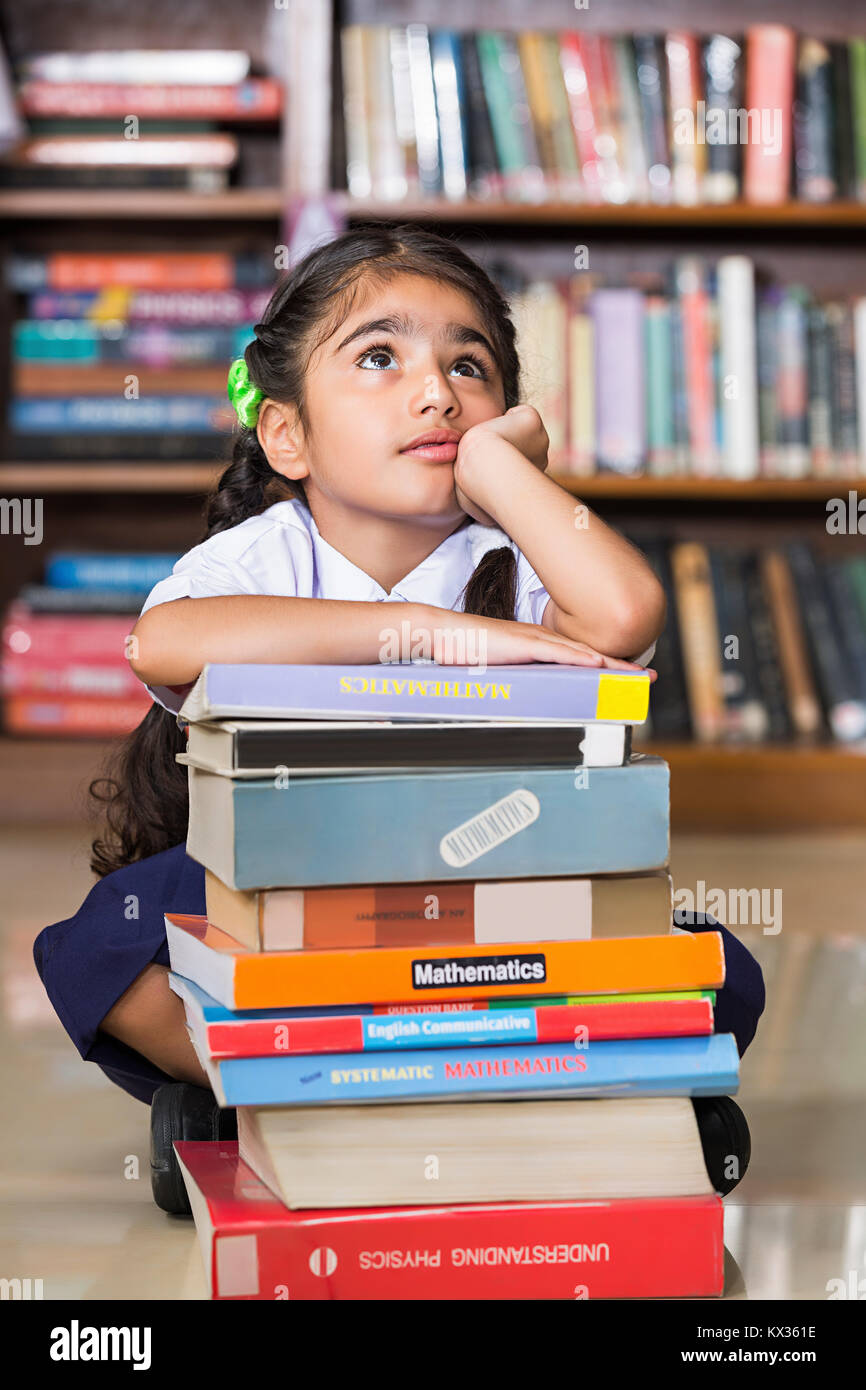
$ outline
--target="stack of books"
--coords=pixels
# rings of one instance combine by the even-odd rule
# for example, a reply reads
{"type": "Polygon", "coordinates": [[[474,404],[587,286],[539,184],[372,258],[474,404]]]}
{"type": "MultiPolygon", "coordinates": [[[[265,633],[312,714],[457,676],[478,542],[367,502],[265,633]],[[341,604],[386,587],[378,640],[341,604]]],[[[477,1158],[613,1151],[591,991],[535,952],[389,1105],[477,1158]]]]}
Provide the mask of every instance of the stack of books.
{"type": "Polygon", "coordinates": [[[278,167],[276,132],[265,138],[236,133],[231,127],[275,127],[282,109],[282,87],[273,77],[252,76],[249,53],[230,50],[106,50],[29,53],[17,66],[17,107],[28,126],[20,139],[5,150],[0,166],[0,186],[84,189],[184,189],[208,193],[227,188],[230,182],[276,184],[278,167]]]}
{"type": "Polygon", "coordinates": [[[7,267],[8,286],[26,299],[12,332],[12,396],[9,409],[10,446],[13,456],[24,460],[187,459],[218,460],[225,452],[226,439],[237,419],[226,397],[226,362],[243,354],[273,288],[273,257],[256,253],[192,252],[82,252],[10,257],[7,267]]]}
{"type": "Polygon", "coordinates": [[[744,34],[699,36],[685,30],[605,36],[582,31],[460,32],[413,23],[406,26],[351,24],[341,34],[348,187],[351,197],[396,200],[418,194],[458,201],[468,198],[624,204],[784,203],[793,197],[813,203],[866,198],[866,37],[830,43],[778,24],[755,24],[744,34]]]}
{"type": "Polygon", "coordinates": [[[221,1106],[238,1107],[238,1142],[177,1143],[214,1298],[513,1298],[716,1295],[722,1292],[722,1208],[709,1180],[691,1096],[729,1093],[738,1086],[738,1053],[733,1035],[713,1033],[714,990],[725,980],[721,936],[672,930],[667,764],[630,753],[630,730],[648,714],[649,676],[543,664],[492,668],[415,666],[207,666],[187,699],[190,812],[187,850],[206,870],[207,917],[166,915],[172,986],[185,1003],[189,1035],[221,1106]]]}
{"type": "Polygon", "coordinates": [[[46,562],[43,582],[24,585],[6,611],[3,624],[0,687],[4,695],[4,728],[8,734],[95,737],[127,734],[136,728],[153,703],[129,665],[128,635],[148,593],[158,581],[170,574],[177,555],[156,553],[138,554],[111,552],[55,551],[46,562]]]}

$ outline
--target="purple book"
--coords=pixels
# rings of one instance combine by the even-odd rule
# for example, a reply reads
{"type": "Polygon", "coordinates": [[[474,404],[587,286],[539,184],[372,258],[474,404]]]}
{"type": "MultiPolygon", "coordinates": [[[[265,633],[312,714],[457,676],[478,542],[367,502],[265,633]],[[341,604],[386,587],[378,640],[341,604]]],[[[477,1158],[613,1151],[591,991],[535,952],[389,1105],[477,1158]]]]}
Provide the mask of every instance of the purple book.
{"type": "Polygon", "coordinates": [[[595,338],[596,428],[597,467],[623,473],[637,473],[644,467],[646,448],[644,336],[644,302],[642,293],[635,289],[598,289],[591,296],[590,302],[595,338]]]}
{"type": "Polygon", "coordinates": [[[346,665],[244,664],[206,664],[179,713],[188,723],[230,718],[422,719],[426,720],[485,719],[537,722],[574,722],[643,723],[647,717],[650,684],[648,674],[544,663],[493,667],[449,666],[421,662],[400,664],[346,665]]]}

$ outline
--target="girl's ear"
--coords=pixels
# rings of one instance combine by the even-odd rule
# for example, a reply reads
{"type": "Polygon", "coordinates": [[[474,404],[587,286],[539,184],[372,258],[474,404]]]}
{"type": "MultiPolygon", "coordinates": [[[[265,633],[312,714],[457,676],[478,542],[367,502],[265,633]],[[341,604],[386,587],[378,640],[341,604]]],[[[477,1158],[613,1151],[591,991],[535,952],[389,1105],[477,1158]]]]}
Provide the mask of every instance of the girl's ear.
{"type": "Polygon", "coordinates": [[[290,479],[301,480],[309,475],[303,427],[296,406],[279,402],[266,398],[260,405],[257,423],[257,437],[272,469],[290,479]]]}

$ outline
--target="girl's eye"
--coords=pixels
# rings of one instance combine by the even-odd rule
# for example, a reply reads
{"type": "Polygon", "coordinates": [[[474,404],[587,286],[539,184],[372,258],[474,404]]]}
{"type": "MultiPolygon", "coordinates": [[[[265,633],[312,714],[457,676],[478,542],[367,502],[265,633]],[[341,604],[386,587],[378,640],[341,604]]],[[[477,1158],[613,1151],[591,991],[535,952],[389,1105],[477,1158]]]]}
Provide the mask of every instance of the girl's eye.
{"type": "Polygon", "coordinates": [[[365,351],[356,361],[356,365],[363,368],[369,367],[375,370],[386,370],[396,367],[393,351],[385,346],[373,346],[365,351]]]}
{"type": "Polygon", "coordinates": [[[460,374],[485,380],[489,379],[489,372],[484,362],[479,358],[470,355],[463,357],[456,362],[452,370],[460,374]],[[471,369],[468,371],[459,371],[460,368],[467,368],[471,369]]]}

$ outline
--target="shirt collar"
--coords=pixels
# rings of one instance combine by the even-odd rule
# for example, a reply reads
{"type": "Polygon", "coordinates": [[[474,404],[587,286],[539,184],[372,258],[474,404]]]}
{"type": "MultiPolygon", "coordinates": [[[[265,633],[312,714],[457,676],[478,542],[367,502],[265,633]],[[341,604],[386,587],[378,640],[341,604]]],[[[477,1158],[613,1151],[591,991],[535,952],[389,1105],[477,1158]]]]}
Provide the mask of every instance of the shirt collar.
{"type": "Polygon", "coordinates": [[[329,598],[351,596],[356,600],[421,602],[454,610],[465,586],[481,557],[488,550],[512,543],[500,529],[471,522],[447,536],[436,549],[387,591],[374,579],[326,541],[321,535],[310,511],[304,518],[311,534],[321,597],[329,598]]]}

